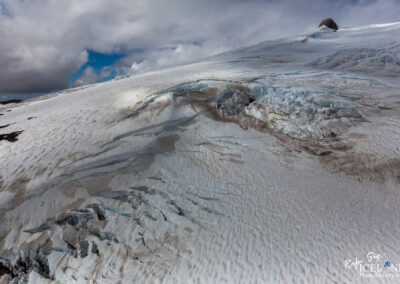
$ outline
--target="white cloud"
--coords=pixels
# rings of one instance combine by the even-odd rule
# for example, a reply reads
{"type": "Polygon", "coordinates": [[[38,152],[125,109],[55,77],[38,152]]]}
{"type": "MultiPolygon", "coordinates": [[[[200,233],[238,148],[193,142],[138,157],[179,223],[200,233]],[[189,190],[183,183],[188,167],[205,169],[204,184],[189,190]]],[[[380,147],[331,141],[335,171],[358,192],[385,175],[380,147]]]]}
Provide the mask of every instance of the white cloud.
{"type": "Polygon", "coordinates": [[[233,0],[168,0],[21,0],[0,0],[0,93],[25,92],[38,92],[67,87],[66,79],[86,62],[88,49],[103,53],[123,53],[128,56],[116,63],[116,67],[120,71],[140,72],[184,62],[241,46],[253,44],[264,40],[313,30],[324,17],[332,16],[340,26],[394,21],[399,19],[400,5],[399,0],[339,0],[335,1],[323,0],[265,0],[251,0],[247,1],[233,0]]]}
{"type": "Polygon", "coordinates": [[[85,68],[81,77],[75,81],[74,86],[77,87],[86,85],[96,83],[100,77],[97,74],[92,67],[88,66],[90,67],[85,68]]]}

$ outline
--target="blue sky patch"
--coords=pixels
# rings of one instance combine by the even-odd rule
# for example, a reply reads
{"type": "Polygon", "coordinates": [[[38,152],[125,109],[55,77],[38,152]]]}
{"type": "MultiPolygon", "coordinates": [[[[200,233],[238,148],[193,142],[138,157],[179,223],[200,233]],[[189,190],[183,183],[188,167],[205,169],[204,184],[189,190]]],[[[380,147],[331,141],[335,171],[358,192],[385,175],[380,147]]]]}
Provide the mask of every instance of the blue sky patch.
{"type": "MultiPolygon", "coordinates": [[[[82,76],[84,71],[88,67],[92,67],[96,74],[100,76],[101,72],[104,67],[112,66],[115,62],[124,57],[124,55],[120,54],[105,54],[97,52],[91,50],[87,50],[88,54],[88,60],[78,71],[68,77],[68,83],[69,87],[73,87],[75,82],[82,76]]],[[[110,72],[108,76],[103,77],[99,77],[101,82],[107,81],[113,79],[116,75],[116,71],[112,68],[110,68],[110,72]]]]}

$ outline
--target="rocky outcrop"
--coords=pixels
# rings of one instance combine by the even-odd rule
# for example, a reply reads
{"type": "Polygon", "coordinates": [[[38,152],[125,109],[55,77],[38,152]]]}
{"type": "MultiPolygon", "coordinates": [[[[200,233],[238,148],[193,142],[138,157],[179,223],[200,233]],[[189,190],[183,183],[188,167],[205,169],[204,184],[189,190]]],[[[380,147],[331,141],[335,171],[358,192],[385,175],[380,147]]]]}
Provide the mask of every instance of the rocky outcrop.
{"type": "Polygon", "coordinates": [[[328,19],[324,19],[319,25],[319,28],[324,26],[330,29],[335,32],[339,29],[339,28],[335,21],[331,18],[326,18],[328,19]]]}
{"type": "Polygon", "coordinates": [[[0,257],[0,276],[4,282],[4,280],[10,282],[15,280],[19,283],[26,283],[28,280],[30,272],[34,270],[42,277],[49,279],[53,279],[53,277],[50,273],[49,264],[47,256],[50,252],[43,252],[40,247],[39,249],[14,257],[14,261],[6,258],[0,257]],[[4,276],[8,276],[5,279],[4,276]]]}

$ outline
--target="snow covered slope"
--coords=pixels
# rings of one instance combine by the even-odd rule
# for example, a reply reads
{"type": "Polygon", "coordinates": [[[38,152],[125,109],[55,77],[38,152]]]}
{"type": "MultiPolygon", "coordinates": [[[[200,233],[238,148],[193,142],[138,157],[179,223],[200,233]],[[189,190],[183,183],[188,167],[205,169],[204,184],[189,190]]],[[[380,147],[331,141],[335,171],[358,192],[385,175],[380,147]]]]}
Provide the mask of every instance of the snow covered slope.
{"type": "MultiPolygon", "coordinates": [[[[208,58],[192,64],[71,90],[25,102],[0,106],[0,276],[3,281],[28,281],[32,283],[180,283],[359,283],[367,280],[361,276],[359,266],[349,264],[357,259],[369,264],[367,254],[373,252],[380,268],[389,260],[394,268],[400,261],[400,70],[400,23],[343,29],[335,33],[323,29],[309,35],[266,42],[208,58]]],[[[377,277],[368,280],[373,283],[398,283],[399,279],[377,277]]]]}

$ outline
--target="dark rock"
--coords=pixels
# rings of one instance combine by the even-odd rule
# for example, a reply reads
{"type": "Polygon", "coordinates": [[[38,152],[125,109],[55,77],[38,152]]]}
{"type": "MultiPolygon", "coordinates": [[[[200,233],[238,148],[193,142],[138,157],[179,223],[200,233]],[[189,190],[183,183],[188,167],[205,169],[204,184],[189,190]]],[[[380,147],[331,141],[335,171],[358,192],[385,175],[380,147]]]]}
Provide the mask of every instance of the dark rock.
{"type": "Polygon", "coordinates": [[[48,279],[50,279],[50,271],[47,257],[44,256],[40,254],[37,254],[33,260],[32,265],[35,271],[42,276],[48,279]]]}
{"type": "Polygon", "coordinates": [[[46,223],[44,224],[43,224],[36,228],[25,230],[24,232],[33,234],[34,233],[43,232],[41,231],[49,230],[53,230],[54,228],[50,225],[46,223]]]}
{"type": "Polygon", "coordinates": [[[6,275],[7,274],[11,276],[13,279],[15,276],[13,266],[11,264],[9,260],[0,258],[0,276],[6,275]]]}
{"type": "Polygon", "coordinates": [[[68,213],[66,214],[64,214],[55,220],[55,222],[59,225],[63,225],[67,223],[73,226],[75,226],[79,224],[79,217],[77,215],[68,213]]]}
{"type": "Polygon", "coordinates": [[[92,247],[91,252],[97,255],[98,256],[99,256],[99,252],[97,244],[93,241],[92,242],[92,247]]]}
{"type": "Polygon", "coordinates": [[[49,279],[53,279],[50,275],[50,270],[47,257],[39,252],[33,251],[23,256],[19,256],[14,265],[9,259],[0,258],[0,276],[7,274],[13,279],[17,279],[17,283],[26,283],[28,279],[29,274],[33,270],[43,277],[49,279]]]}
{"type": "Polygon", "coordinates": [[[88,255],[88,251],[89,245],[88,241],[85,240],[80,242],[80,254],[81,258],[83,258],[87,256],[88,255]]]}
{"type": "Polygon", "coordinates": [[[32,270],[30,258],[24,259],[21,257],[20,257],[12,268],[12,275],[13,277],[17,277],[19,279],[26,279],[26,277],[32,270]]]}
{"type": "Polygon", "coordinates": [[[13,103],[19,103],[23,101],[18,99],[17,99],[13,99],[11,100],[1,101],[0,104],[4,104],[2,105],[13,103]]]}
{"type": "Polygon", "coordinates": [[[98,219],[102,221],[106,219],[105,215],[106,213],[106,211],[98,204],[92,204],[87,206],[88,208],[92,208],[96,214],[98,219]]]}
{"type": "Polygon", "coordinates": [[[319,25],[319,27],[325,26],[335,32],[339,29],[339,28],[335,21],[331,18],[326,18],[328,19],[324,19],[319,25]]]}
{"type": "Polygon", "coordinates": [[[229,116],[233,116],[238,114],[242,112],[246,106],[250,105],[255,99],[251,94],[240,90],[228,88],[221,93],[217,98],[217,107],[224,115],[229,116]]]}
{"type": "Polygon", "coordinates": [[[65,213],[55,220],[55,223],[59,225],[64,225],[67,223],[75,227],[76,230],[79,230],[81,228],[86,228],[87,226],[87,222],[95,217],[93,213],[76,214],[74,213],[65,213]]]}
{"type": "Polygon", "coordinates": [[[16,142],[18,140],[18,136],[23,132],[23,130],[21,131],[17,131],[5,134],[0,134],[0,141],[5,140],[9,141],[10,142],[16,142]]]}

